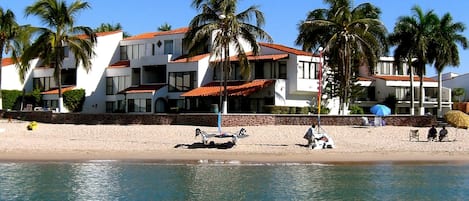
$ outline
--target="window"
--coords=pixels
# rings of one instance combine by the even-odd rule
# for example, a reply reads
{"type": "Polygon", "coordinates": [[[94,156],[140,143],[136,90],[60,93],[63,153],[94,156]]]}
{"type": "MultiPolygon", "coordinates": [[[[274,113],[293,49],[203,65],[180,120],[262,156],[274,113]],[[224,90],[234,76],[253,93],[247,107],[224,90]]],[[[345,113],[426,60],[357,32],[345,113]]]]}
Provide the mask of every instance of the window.
{"type": "Polygon", "coordinates": [[[256,62],[255,65],[255,79],[263,79],[264,77],[264,64],[260,62],[256,62]]]}
{"type": "Polygon", "coordinates": [[[151,99],[128,99],[128,112],[151,112],[151,99]]]}
{"type": "Polygon", "coordinates": [[[236,63],[232,64],[230,69],[229,80],[243,80],[242,74],[241,71],[241,65],[240,67],[239,63],[236,63]]]}
{"type": "Polygon", "coordinates": [[[45,100],[43,101],[44,105],[44,108],[48,109],[52,109],[52,110],[58,107],[58,100],[45,100]]]}
{"type": "Polygon", "coordinates": [[[282,79],[287,79],[287,66],[286,62],[279,62],[279,77],[277,78],[282,79]]]}
{"type": "Polygon", "coordinates": [[[152,55],[153,57],[156,53],[156,45],[154,44],[152,44],[152,55]]]}
{"type": "Polygon", "coordinates": [[[410,92],[411,94],[410,88],[401,87],[397,87],[399,88],[396,88],[395,93],[397,101],[398,100],[408,100],[412,99],[410,97],[410,92]]]}
{"type": "Polygon", "coordinates": [[[145,111],[147,112],[151,112],[151,103],[152,105],[151,99],[145,99],[146,106],[145,107],[145,111]]]}
{"type": "Polygon", "coordinates": [[[167,54],[173,54],[173,40],[165,40],[164,43],[164,52],[165,56],[167,54]]]}
{"type": "Polygon", "coordinates": [[[132,68],[132,80],[131,78],[132,84],[130,85],[140,85],[141,81],[141,69],[139,68],[132,68]]]}
{"type": "Polygon", "coordinates": [[[132,44],[134,45],[120,46],[120,59],[123,60],[128,60],[137,59],[141,57],[145,56],[145,45],[143,44],[132,44]]]}
{"type": "Polygon", "coordinates": [[[128,60],[127,50],[127,46],[120,46],[120,60],[128,60]]]}
{"type": "Polygon", "coordinates": [[[38,89],[42,92],[44,91],[48,91],[53,88],[57,88],[57,85],[56,85],[53,77],[42,77],[38,78],[34,78],[33,81],[33,85],[34,89],[38,89]]]}
{"type": "Polygon", "coordinates": [[[196,74],[195,70],[190,72],[170,72],[169,75],[169,87],[168,91],[171,92],[183,92],[188,91],[192,89],[194,89],[197,84],[196,74]]]}
{"type": "Polygon", "coordinates": [[[129,99],[128,102],[128,112],[135,112],[135,99],[129,99]]]}
{"type": "Polygon", "coordinates": [[[113,77],[107,77],[106,80],[106,95],[113,95],[125,89],[130,86],[129,76],[117,76],[113,77]]]}
{"type": "MultiPolygon", "coordinates": [[[[300,61],[299,66],[298,74],[298,78],[307,79],[316,79],[318,76],[318,67],[319,63],[313,62],[300,61]]],[[[285,65],[285,72],[286,70],[286,63],[285,65]]],[[[286,74],[285,75],[286,77],[286,74]]]]}
{"type": "Polygon", "coordinates": [[[112,95],[114,94],[113,87],[113,78],[111,77],[107,77],[106,80],[106,95],[112,95]]]}

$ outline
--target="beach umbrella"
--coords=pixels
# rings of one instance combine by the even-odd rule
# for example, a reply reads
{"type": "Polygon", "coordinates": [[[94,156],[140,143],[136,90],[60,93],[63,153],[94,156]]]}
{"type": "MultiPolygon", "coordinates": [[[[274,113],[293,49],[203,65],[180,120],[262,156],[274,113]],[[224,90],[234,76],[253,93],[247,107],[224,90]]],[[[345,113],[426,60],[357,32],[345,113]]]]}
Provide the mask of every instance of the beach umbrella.
{"type": "Polygon", "coordinates": [[[370,111],[374,114],[378,116],[386,116],[391,114],[391,109],[388,107],[384,105],[380,104],[377,104],[372,107],[371,107],[370,111]]]}
{"type": "Polygon", "coordinates": [[[444,116],[446,122],[458,128],[468,128],[469,126],[469,115],[461,111],[455,110],[450,110],[452,111],[448,111],[444,116]]]}

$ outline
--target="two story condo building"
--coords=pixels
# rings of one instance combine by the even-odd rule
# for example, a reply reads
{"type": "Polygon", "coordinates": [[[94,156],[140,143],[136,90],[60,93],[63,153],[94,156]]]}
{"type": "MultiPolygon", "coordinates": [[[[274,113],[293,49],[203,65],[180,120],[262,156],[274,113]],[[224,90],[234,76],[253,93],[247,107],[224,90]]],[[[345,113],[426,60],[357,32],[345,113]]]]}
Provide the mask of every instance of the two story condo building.
{"type": "MultiPolygon", "coordinates": [[[[96,56],[92,58],[92,69],[88,72],[79,66],[75,67],[73,55],[67,55],[63,65],[62,76],[63,91],[75,89],[85,89],[86,97],[82,113],[143,113],[192,112],[212,112],[219,109],[223,89],[220,68],[216,63],[221,58],[215,58],[209,52],[211,43],[207,44],[207,52],[187,58],[187,52],[183,45],[183,40],[188,28],[180,28],[170,31],[150,32],[124,38],[121,31],[98,33],[98,42],[95,48],[96,56]]],[[[250,78],[242,77],[237,56],[231,51],[229,77],[227,83],[228,113],[261,113],[266,112],[265,108],[271,106],[306,107],[315,106],[318,89],[318,76],[322,59],[318,55],[277,44],[259,43],[261,50],[260,55],[249,55],[248,46],[246,48],[251,67],[250,78]]],[[[396,68],[390,57],[382,57],[375,72],[362,74],[359,80],[360,85],[366,88],[367,94],[353,103],[362,107],[368,108],[385,100],[387,96],[394,95],[397,99],[396,114],[409,114],[410,82],[407,68],[396,68]]],[[[13,63],[4,59],[2,79],[2,88],[30,91],[40,89],[42,93],[43,104],[40,109],[56,109],[58,101],[58,92],[52,68],[42,66],[40,61],[31,61],[31,71],[27,74],[24,84],[18,81],[18,73],[13,63]]],[[[429,78],[424,78],[425,110],[435,114],[437,82],[429,78]]],[[[338,103],[336,98],[327,97],[325,101],[332,114],[338,114],[338,103]]],[[[449,110],[451,102],[450,96],[451,90],[445,88],[443,93],[445,109],[449,110]]],[[[416,89],[415,103],[417,104],[418,94],[418,79],[416,76],[414,85],[416,89]]]]}

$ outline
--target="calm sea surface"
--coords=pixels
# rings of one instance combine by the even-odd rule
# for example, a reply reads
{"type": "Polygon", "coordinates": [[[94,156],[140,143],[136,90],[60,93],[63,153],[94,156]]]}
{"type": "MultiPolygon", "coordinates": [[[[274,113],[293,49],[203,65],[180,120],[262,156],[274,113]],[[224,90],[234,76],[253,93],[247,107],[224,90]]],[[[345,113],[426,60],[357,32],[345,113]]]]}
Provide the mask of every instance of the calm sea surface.
{"type": "Polygon", "coordinates": [[[395,164],[337,165],[305,164],[234,164],[209,163],[197,164],[170,164],[100,161],[98,162],[55,163],[0,163],[0,200],[283,200],[465,200],[469,199],[469,165],[433,164],[419,165],[395,164]]]}

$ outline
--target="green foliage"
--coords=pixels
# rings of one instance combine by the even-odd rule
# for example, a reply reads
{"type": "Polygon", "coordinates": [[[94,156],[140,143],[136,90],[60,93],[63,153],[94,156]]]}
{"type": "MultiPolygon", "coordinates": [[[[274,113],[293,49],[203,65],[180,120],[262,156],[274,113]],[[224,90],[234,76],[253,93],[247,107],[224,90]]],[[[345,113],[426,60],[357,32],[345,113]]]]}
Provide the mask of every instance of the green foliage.
{"type": "MultiPolygon", "coordinates": [[[[330,110],[330,109],[326,107],[323,105],[322,104],[320,114],[329,114],[330,110]]],[[[314,114],[318,114],[318,109],[317,107],[313,107],[311,112],[314,114]]]]}
{"type": "Polygon", "coordinates": [[[364,114],[364,112],[363,108],[357,105],[352,105],[349,107],[350,113],[351,114],[364,114]]]}
{"type": "Polygon", "coordinates": [[[82,111],[83,107],[83,104],[85,100],[85,90],[83,89],[77,89],[73,90],[67,91],[63,93],[64,103],[65,106],[69,111],[74,112],[78,112],[82,111]]]}
{"type": "Polygon", "coordinates": [[[20,108],[22,92],[18,90],[2,90],[2,95],[3,109],[19,110],[20,108]]]}
{"type": "Polygon", "coordinates": [[[267,105],[265,106],[264,107],[264,111],[265,113],[276,114],[307,114],[309,111],[310,113],[310,107],[298,107],[280,106],[267,105]]]}
{"type": "Polygon", "coordinates": [[[465,91],[464,88],[454,88],[452,91],[452,99],[455,100],[457,99],[459,103],[460,101],[461,103],[461,97],[465,95],[465,91]]]}
{"type": "Polygon", "coordinates": [[[298,28],[300,32],[295,42],[297,45],[301,45],[303,50],[311,51],[323,47],[327,46],[324,52],[325,57],[327,57],[327,65],[331,74],[327,79],[332,79],[333,85],[329,90],[333,97],[340,97],[340,110],[344,112],[344,103],[349,103],[352,96],[353,75],[356,70],[362,63],[366,63],[371,68],[375,66],[380,55],[385,54],[388,48],[386,42],[387,31],[384,25],[380,20],[380,9],[371,4],[365,2],[353,8],[352,1],[348,0],[342,0],[340,1],[324,1],[329,5],[329,9],[317,9],[309,12],[305,21],[301,22],[298,28]]]}
{"type": "Polygon", "coordinates": [[[35,106],[40,106],[42,101],[42,98],[41,93],[39,89],[36,89],[31,92],[25,94],[24,101],[24,105],[28,104],[32,104],[35,108],[35,106]]]}

